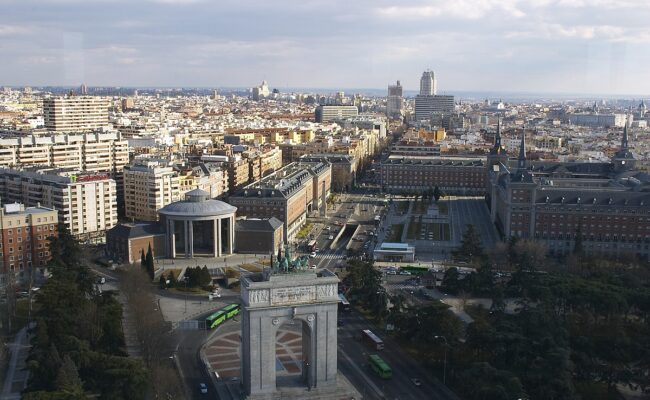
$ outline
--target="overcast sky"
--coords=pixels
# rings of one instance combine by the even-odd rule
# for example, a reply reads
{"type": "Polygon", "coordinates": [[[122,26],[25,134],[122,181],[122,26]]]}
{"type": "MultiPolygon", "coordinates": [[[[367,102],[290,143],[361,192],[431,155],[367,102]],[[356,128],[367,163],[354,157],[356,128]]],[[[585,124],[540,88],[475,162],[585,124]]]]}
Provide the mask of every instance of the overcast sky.
{"type": "Polygon", "coordinates": [[[417,89],[423,69],[430,68],[436,73],[440,92],[457,90],[622,94],[650,95],[650,0],[405,0],[401,1],[365,0],[0,0],[0,85],[77,85],[83,82],[90,86],[171,86],[250,87],[266,79],[272,88],[297,87],[342,88],[382,88],[399,79],[407,89],[417,89]]]}

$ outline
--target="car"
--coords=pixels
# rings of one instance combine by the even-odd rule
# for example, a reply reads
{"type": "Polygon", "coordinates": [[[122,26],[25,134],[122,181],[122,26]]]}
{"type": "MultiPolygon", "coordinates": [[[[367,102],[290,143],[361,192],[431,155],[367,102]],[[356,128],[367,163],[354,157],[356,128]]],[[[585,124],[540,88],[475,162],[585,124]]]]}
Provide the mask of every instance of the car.
{"type": "Polygon", "coordinates": [[[208,389],[206,384],[205,383],[201,383],[200,382],[199,387],[201,394],[206,394],[208,393],[208,389]]]}
{"type": "Polygon", "coordinates": [[[316,256],[316,252],[312,252],[309,256],[309,258],[315,258],[316,256]]]}
{"type": "Polygon", "coordinates": [[[411,272],[407,271],[400,271],[399,274],[402,275],[411,275],[411,272]]]}
{"type": "Polygon", "coordinates": [[[106,282],[106,281],[105,277],[98,277],[96,281],[97,284],[105,284],[106,282]]]}
{"type": "Polygon", "coordinates": [[[397,272],[393,270],[390,270],[386,272],[388,276],[389,275],[397,275],[397,272]]]}
{"type": "Polygon", "coordinates": [[[311,269],[315,269],[318,267],[315,265],[311,265],[311,269]]]}
{"type": "Polygon", "coordinates": [[[329,235],[328,238],[328,240],[333,240],[334,238],[334,236],[333,235],[329,235]]]}
{"type": "Polygon", "coordinates": [[[422,385],[421,381],[417,378],[411,378],[411,381],[415,386],[420,387],[422,385]]]}
{"type": "Polygon", "coordinates": [[[325,229],[328,231],[332,230],[331,229],[331,226],[327,226],[325,229]]]}

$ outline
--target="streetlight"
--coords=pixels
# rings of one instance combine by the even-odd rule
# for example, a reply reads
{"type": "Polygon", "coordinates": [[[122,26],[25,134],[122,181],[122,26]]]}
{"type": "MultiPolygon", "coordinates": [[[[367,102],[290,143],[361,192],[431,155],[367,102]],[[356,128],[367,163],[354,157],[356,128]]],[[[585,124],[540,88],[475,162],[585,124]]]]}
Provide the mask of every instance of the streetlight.
{"type": "Polygon", "coordinates": [[[443,339],[445,343],[444,359],[443,374],[443,384],[447,385],[446,384],[446,374],[447,354],[447,348],[449,345],[447,340],[445,336],[434,336],[435,339],[443,339]]]}

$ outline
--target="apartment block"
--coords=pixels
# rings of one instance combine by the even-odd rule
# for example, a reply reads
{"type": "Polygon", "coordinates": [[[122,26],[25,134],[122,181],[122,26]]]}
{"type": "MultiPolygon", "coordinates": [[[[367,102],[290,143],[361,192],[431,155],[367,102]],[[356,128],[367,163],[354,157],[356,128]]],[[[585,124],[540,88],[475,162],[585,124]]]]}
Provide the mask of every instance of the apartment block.
{"type": "Polygon", "coordinates": [[[170,161],[161,159],[146,159],[137,159],[130,165],[125,167],[123,175],[124,187],[125,214],[127,218],[145,221],[158,221],[158,210],[166,205],[180,200],[179,178],[170,161]]]}
{"type": "Polygon", "coordinates": [[[213,198],[221,197],[228,192],[228,171],[222,168],[220,163],[201,163],[192,167],[174,167],[178,170],[179,180],[179,194],[180,198],[184,198],[185,193],[195,189],[200,189],[205,191],[213,198]]]}
{"type": "Polygon", "coordinates": [[[356,116],[358,115],[358,107],[351,105],[321,105],[316,108],[315,113],[315,122],[328,122],[337,119],[356,116]]]}
{"type": "Polygon", "coordinates": [[[252,218],[267,218],[274,217],[283,222],[284,226],[284,242],[292,240],[306,221],[307,213],[317,209],[321,205],[318,198],[322,194],[323,186],[326,194],[330,193],[331,177],[331,165],[322,162],[314,163],[292,163],[254,183],[248,185],[240,189],[229,197],[228,202],[232,205],[237,207],[237,215],[252,218]]]}
{"type": "Polygon", "coordinates": [[[35,165],[94,172],[120,172],[128,162],[129,156],[128,140],[122,139],[120,132],[114,132],[98,133],[74,134],[51,134],[43,136],[32,135],[24,137],[0,138],[0,167],[30,166],[35,165]]]}
{"type": "Polygon", "coordinates": [[[229,192],[231,193],[249,183],[250,170],[248,160],[237,157],[230,157],[228,161],[225,164],[227,168],[229,181],[229,192]]]}
{"type": "Polygon", "coordinates": [[[56,210],[40,206],[26,208],[22,203],[7,204],[0,208],[0,262],[0,288],[7,278],[7,274],[14,274],[14,282],[19,283],[26,283],[31,278],[36,279],[42,277],[45,266],[51,257],[48,238],[58,235],[58,216],[56,210]],[[37,276],[34,268],[39,268],[41,272],[37,276]]]}
{"type": "Polygon", "coordinates": [[[116,182],[106,173],[91,173],[42,168],[22,169],[0,168],[0,197],[5,202],[13,202],[22,203],[28,206],[40,206],[55,209],[58,213],[58,222],[66,225],[70,231],[78,240],[103,241],[106,230],[114,226],[117,222],[117,207],[116,182]]]}
{"type": "Polygon", "coordinates": [[[45,124],[45,128],[50,131],[63,132],[83,132],[95,130],[109,126],[108,112],[109,106],[109,100],[106,98],[91,96],[64,96],[62,97],[51,97],[43,100],[43,108],[45,124]]]}

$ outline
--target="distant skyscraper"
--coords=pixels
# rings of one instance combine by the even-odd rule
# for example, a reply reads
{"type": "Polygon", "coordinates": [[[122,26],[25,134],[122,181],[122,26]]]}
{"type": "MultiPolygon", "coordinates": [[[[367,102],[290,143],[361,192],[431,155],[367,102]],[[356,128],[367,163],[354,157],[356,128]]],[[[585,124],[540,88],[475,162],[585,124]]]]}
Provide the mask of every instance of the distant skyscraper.
{"type": "Polygon", "coordinates": [[[403,91],[399,79],[395,85],[388,85],[388,96],[387,100],[386,113],[389,118],[401,118],[402,114],[403,102],[403,97],[402,99],[403,91]]]}
{"type": "Polygon", "coordinates": [[[427,70],[423,72],[420,82],[420,95],[428,95],[428,96],[437,94],[437,82],[433,71],[427,70]]]}
{"type": "Polygon", "coordinates": [[[268,97],[270,93],[268,85],[266,81],[267,80],[264,80],[261,85],[253,88],[252,91],[252,96],[253,100],[259,101],[261,99],[268,97]]]}
{"type": "Polygon", "coordinates": [[[82,95],[86,95],[87,93],[87,87],[83,82],[80,86],[80,94],[82,95]]]}

